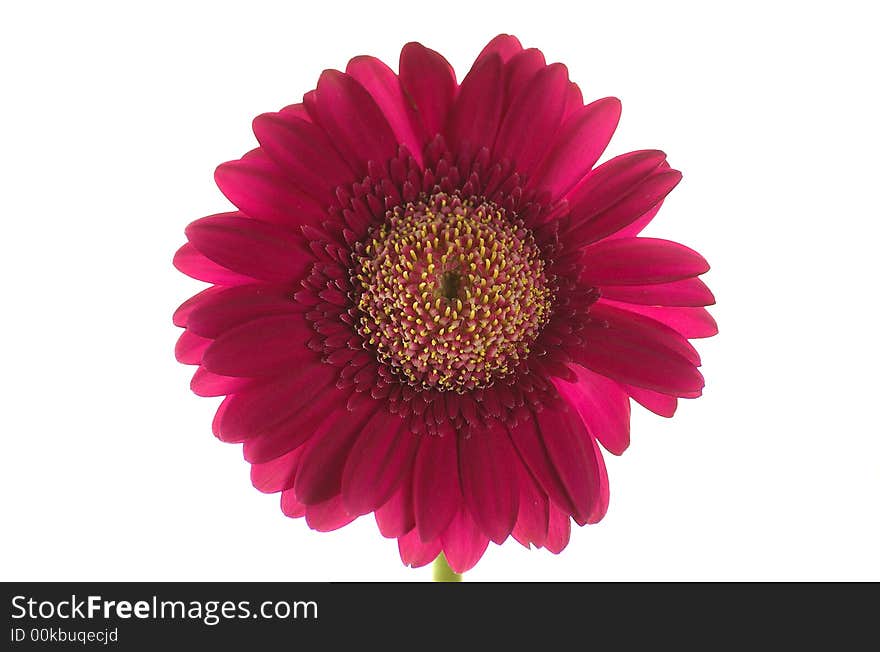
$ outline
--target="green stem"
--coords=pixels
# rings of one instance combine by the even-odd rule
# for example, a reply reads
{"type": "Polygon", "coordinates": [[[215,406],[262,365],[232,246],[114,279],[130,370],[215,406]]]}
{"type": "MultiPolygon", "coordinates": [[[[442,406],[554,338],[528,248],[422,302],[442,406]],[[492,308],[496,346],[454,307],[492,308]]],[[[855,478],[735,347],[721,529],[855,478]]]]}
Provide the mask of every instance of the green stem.
{"type": "Polygon", "coordinates": [[[454,572],[449,566],[444,554],[441,552],[439,556],[434,560],[432,568],[433,572],[433,580],[436,582],[462,582],[462,575],[454,572]]]}

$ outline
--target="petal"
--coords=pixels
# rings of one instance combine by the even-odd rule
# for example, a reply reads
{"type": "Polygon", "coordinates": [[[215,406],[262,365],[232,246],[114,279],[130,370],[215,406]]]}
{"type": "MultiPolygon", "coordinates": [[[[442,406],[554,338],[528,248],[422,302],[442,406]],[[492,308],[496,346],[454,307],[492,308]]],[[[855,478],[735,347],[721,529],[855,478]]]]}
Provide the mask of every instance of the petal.
{"type": "Polygon", "coordinates": [[[599,470],[599,499],[595,505],[594,510],[587,522],[589,524],[595,524],[602,520],[607,512],[610,500],[610,490],[607,472],[603,457],[595,438],[590,439],[593,449],[594,458],[596,459],[599,470]]]}
{"type": "Polygon", "coordinates": [[[549,501],[546,494],[538,487],[535,481],[523,466],[519,465],[521,475],[519,483],[520,487],[519,508],[515,527],[512,532],[512,536],[523,545],[527,547],[531,545],[542,547],[547,538],[549,513],[549,501]]]}
{"type": "Polygon", "coordinates": [[[186,229],[186,235],[196,249],[214,262],[237,273],[268,282],[281,283],[298,281],[313,262],[313,258],[300,237],[281,227],[231,214],[222,214],[203,218],[192,223],[186,229]]]}
{"type": "MultiPolygon", "coordinates": [[[[656,320],[628,309],[628,304],[619,304],[613,305],[601,299],[590,308],[590,315],[595,319],[606,322],[614,329],[626,331],[636,338],[658,343],[677,353],[696,366],[701,364],[699,355],[695,348],[677,331],[656,320]]],[[[638,309],[638,305],[632,307],[638,309]]]]}
{"type": "Polygon", "coordinates": [[[536,414],[539,430],[549,457],[574,507],[572,515],[577,523],[582,525],[589,522],[600,500],[600,472],[594,451],[590,443],[590,436],[580,418],[573,409],[569,409],[565,401],[559,400],[536,414]]]}
{"type": "Polygon", "coordinates": [[[546,67],[546,62],[543,54],[539,49],[531,48],[517,53],[505,64],[503,73],[504,77],[504,86],[505,110],[514,101],[538,72],[546,67]]]}
{"type": "Polygon", "coordinates": [[[499,34],[490,41],[483,49],[477,57],[473,66],[494,54],[498,54],[500,58],[504,63],[523,49],[519,40],[514,36],[506,34],[499,34]]]}
{"type": "Polygon", "coordinates": [[[358,56],[349,61],[346,72],[363,86],[374,100],[388,122],[398,142],[406,146],[418,163],[422,165],[422,147],[425,142],[421,136],[416,134],[413,124],[410,105],[404,95],[398,76],[384,63],[375,57],[367,56],[358,56]]]}
{"type": "Polygon", "coordinates": [[[499,545],[508,537],[515,523],[518,510],[519,491],[518,460],[505,428],[492,419],[486,428],[462,437],[459,442],[459,469],[463,494],[468,509],[476,522],[490,539],[499,545]]]}
{"type": "Polygon", "coordinates": [[[266,113],[254,119],[253,130],[261,146],[295,186],[301,188],[317,200],[325,204],[335,202],[335,188],[341,185],[347,185],[355,181],[355,174],[334,149],[324,130],[302,119],[280,113],[266,113]]]}
{"type": "Polygon", "coordinates": [[[677,401],[676,397],[629,385],[621,385],[624,390],[631,396],[631,398],[647,409],[660,416],[671,418],[675,413],[677,406],[677,401]]]}
{"type": "Polygon", "coordinates": [[[451,147],[461,149],[466,142],[476,150],[483,146],[487,147],[491,150],[500,121],[503,98],[503,82],[501,58],[497,55],[491,55],[477,63],[463,80],[447,121],[446,131],[451,147]]]}
{"type": "Polygon", "coordinates": [[[608,97],[579,108],[566,120],[556,138],[552,148],[529,183],[528,187],[546,189],[554,200],[566,195],[592,168],[606,148],[618,124],[621,111],[621,103],[617,98],[608,97]]]}
{"type": "Polygon", "coordinates": [[[689,278],[662,284],[627,286],[606,286],[602,288],[602,299],[617,302],[650,306],[700,307],[715,304],[715,298],[703,281],[697,278],[689,278]]]}
{"type": "Polygon", "coordinates": [[[408,43],[401,51],[399,68],[400,72],[399,80],[414,111],[414,121],[418,126],[422,144],[427,142],[442,131],[457,90],[457,83],[453,68],[440,54],[417,43],[408,43]]]}
{"type": "Polygon", "coordinates": [[[488,547],[488,540],[469,514],[466,508],[462,507],[445,530],[442,537],[442,548],[451,569],[457,573],[463,573],[474,567],[488,547]]]}
{"type": "Polygon", "coordinates": [[[292,489],[286,489],[282,494],[280,503],[282,512],[287,516],[293,518],[299,518],[304,516],[306,511],[306,506],[298,502],[295,497],[292,489]]]}
{"type": "Polygon", "coordinates": [[[327,532],[335,530],[347,525],[356,519],[356,515],[349,514],[343,505],[340,496],[336,496],[324,502],[312,505],[307,505],[305,509],[305,515],[308,526],[314,530],[322,532],[327,532]]]}
{"type": "Polygon", "coordinates": [[[633,223],[656,206],[677,186],[681,179],[681,172],[664,167],[655,171],[633,187],[631,191],[611,206],[598,213],[593,213],[587,216],[572,211],[572,226],[567,232],[567,237],[580,246],[591,244],[618,232],[633,223]]]}
{"type": "Polygon", "coordinates": [[[266,154],[258,150],[245,158],[221,164],[215,171],[215,181],[223,194],[238,208],[249,217],[275,224],[296,227],[303,224],[318,224],[326,218],[326,212],[321,204],[314,198],[292,183],[289,177],[268,159],[266,154]]]}
{"type": "Polygon", "coordinates": [[[215,373],[228,376],[253,377],[291,373],[309,361],[315,361],[316,354],[305,345],[314,332],[302,313],[271,316],[250,321],[225,332],[215,340],[205,353],[203,363],[206,369],[215,373]]]}
{"type": "Polygon", "coordinates": [[[399,552],[402,562],[406,565],[415,568],[424,566],[431,563],[441,553],[441,542],[438,537],[427,542],[422,541],[415,529],[404,536],[398,538],[398,544],[399,552]]]}
{"type": "Polygon", "coordinates": [[[569,383],[554,378],[554,384],[562,396],[576,409],[591,435],[599,440],[608,451],[616,455],[622,454],[630,444],[630,408],[628,396],[618,383],[580,367],[573,367],[578,379],[577,383],[569,383]]]}
{"type": "Polygon", "coordinates": [[[316,91],[316,107],[322,127],[327,131],[333,144],[349,164],[354,166],[357,172],[364,175],[367,171],[367,162],[374,161],[383,164],[397,154],[397,140],[388,122],[373,99],[362,85],[349,75],[333,70],[326,70],[321,74],[316,91]]]}
{"type": "Polygon", "coordinates": [[[430,541],[441,535],[458,510],[462,502],[458,466],[457,434],[450,429],[442,435],[424,435],[415,458],[413,477],[413,504],[416,523],[421,540],[430,541]]]}
{"type": "Polygon", "coordinates": [[[188,321],[188,328],[203,337],[216,338],[226,331],[252,320],[264,317],[289,314],[297,311],[298,307],[293,298],[293,293],[285,287],[260,284],[250,284],[225,288],[204,298],[193,310],[188,321]]]}
{"type": "Polygon", "coordinates": [[[237,273],[225,268],[204,256],[192,244],[186,243],[176,253],[173,260],[173,265],[181,272],[195,279],[219,285],[231,286],[242,284],[252,283],[257,279],[237,273]]]}
{"type": "Polygon", "coordinates": [[[251,466],[251,481],[254,487],[264,493],[273,493],[293,488],[296,472],[305,447],[299,447],[271,461],[261,464],[255,464],[251,466]]]}
{"type": "Polygon", "coordinates": [[[415,521],[413,509],[412,490],[412,473],[410,472],[401,483],[401,485],[391,498],[375,512],[376,521],[381,534],[387,538],[397,538],[403,536],[415,528],[415,521]]]}
{"type": "Polygon", "coordinates": [[[569,516],[564,510],[551,503],[549,513],[549,521],[547,538],[544,547],[551,552],[558,555],[567,545],[570,538],[571,528],[571,524],[569,516]]]}
{"type": "MultiPolygon", "coordinates": [[[[377,415],[384,419],[384,412],[375,405],[368,405],[357,411],[356,418],[342,419],[331,428],[323,429],[321,433],[314,435],[305,448],[294,487],[297,500],[307,505],[323,502],[340,493],[344,469],[356,439],[361,435],[362,428],[370,429],[375,427],[375,422],[377,415]]],[[[346,506],[346,512],[352,513],[346,506]]]]}
{"type": "Polygon", "coordinates": [[[180,327],[186,327],[188,323],[190,316],[195,308],[199,306],[209,298],[222,290],[222,288],[216,287],[210,287],[189,298],[178,307],[174,312],[172,320],[174,325],[180,327]]]}
{"type": "MultiPolygon", "coordinates": [[[[618,304],[629,311],[644,315],[673,329],[686,338],[704,338],[713,336],[718,333],[718,327],[716,321],[704,308],[696,307],[670,307],[642,306],[627,304],[618,304]]],[[[606,302],[610,305],[618,305],[611,302],[606,302]]]]}
{"type": "Polygon", "coordinates": [[[235,393],[242,390],[249,385],[251,381],[245,378],[241,378],[218,375],[208,371],[204,367],[200,367],[193,375],[190,385],[191,389],[196,395],[206,397],[222,396],[235,393]]]}
{"type": "Polygon", "coordinates": [[[701,255],[681,244],[665,240],[639,237],[607,240],[592,245],[583,250],[581,282],[598,287],[610,285],[643,285],[657,283],[666,283],[700,275],[709,270],[709,265],[701,255]]]}
{"type": "Polygon", "coordinates": [[[502,122],[495,145],[495,159],[506,159],[513,161],[518,172],[528,175],[545,154],[559,127],[566,98],[568,79],[568,70],[563,64],[554,64],[539,71],[513,100],[502,122]],[[527,139],[522,136],[526,133],[530,134],[527,139]]]}
{"type": "Polygon", "coordinates": [[[701,390],[704,383],[702,376],[690,361],[656,341],[643,339],[629,331],[590,323],[580,332],[585,344],[575,349],[567,349],[573,360],[595,372],[621,382],[668,394],[679,395],[701,390]]]}
{"type": "Polygon", "coordinates": [[[178,362],[185,364],[197,365],[201,363],[204,353],[210,345],[212,340],[201,337],[187,330],[182,333],[178,339],[175,348],[175,356],[178,362]]]}
{"type": "Polygon", "coordinates": [[[355,443],[346,464],[342,478],[342,495],[347,508],[352,513],[364,514],[374,510],[387,502],[402,480],[411,470],[420,439],[406,427],[404,420],[381,409],[374,420],[364,428],[362,434],[355,443]]]}

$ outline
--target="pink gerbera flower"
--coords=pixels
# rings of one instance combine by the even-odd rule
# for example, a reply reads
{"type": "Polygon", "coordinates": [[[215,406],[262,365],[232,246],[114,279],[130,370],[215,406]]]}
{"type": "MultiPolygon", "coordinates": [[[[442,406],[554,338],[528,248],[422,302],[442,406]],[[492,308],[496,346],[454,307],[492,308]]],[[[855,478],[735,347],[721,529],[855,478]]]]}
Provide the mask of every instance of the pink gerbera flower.
{"type": "Polygon", "coordinates": [[[608,506],[608,481],[598,443],[615,455],[628,448],[630,398],[661,416],[672,416],[678,399],[701,395],[700,357],[687,339],[714,335],[717,327],[704,308],[714,297],[698,277],[710,268],[699,254],[675,242],[638,236],[682,177],[658,150],[632,151],[594,168],[617,126],[621,104],[613,97],[585,103],[563,64],[547,65],[539,49],[523,49],[516,38],[502,34],[488,43],[461,84],[443,56],[414,42],[402,48],[398,75],[375,57],[352,58],[344,73],[328,69],[301,103],[255,118],[253,128],[260,147],[216,169],[216,183],[238,210],[196,220],[185,229],[189,241],[174,256],[177,269],[212,286],[188,300],[175,312],[175,324],[185,328],[175,351],[180,362],[197,365],[191,388],[201,396],[224,396],[212,427],[222,441],[242,443],[256,489],[281,493],[281,509],[317,530],[334,530],[372,511],[384,536],[397,539],[403,562],[420,567],[443,552],[456,573],[472,568],[492,541],[499,544],[509,538],[559,553],[568,543],[571,520],[580,525],[600,521],[608,506]]]}

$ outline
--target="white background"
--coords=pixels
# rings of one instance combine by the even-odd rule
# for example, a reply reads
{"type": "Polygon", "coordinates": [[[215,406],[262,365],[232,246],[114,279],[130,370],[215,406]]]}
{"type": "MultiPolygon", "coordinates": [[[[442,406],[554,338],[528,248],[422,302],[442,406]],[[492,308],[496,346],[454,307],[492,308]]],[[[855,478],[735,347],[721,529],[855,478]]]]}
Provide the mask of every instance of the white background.
{"type": "Polygon", "coordinates": [[[509,543],[489,548],[471,580],[695,580],[880,579],[880,440],[877,423],[878,116],[876,24],[868,3],[701,3],[469,2],[258,3],[4,3],[0,16],[0,113],[2,412],[0,580],[425,580],[430,572],[402,567],[394,541],[381,539],[370,516],[328,535],[281,515],[277,498],[253,490],[239,447],[216,441],[209,428],[217,400],[194,397],[187,387],[192,369],[174,362],[171,311],[201,286],[172,269],[171,258],[189,221],[229,207],[212,181],[213,167],[254,147],[251,117],[299,100],[326,67],[343,68],[349,56],[374,54],[395,66],[401,45],[415,39],[445,54],[462,77],[485,42],[502,31],[566,64],[589,100],[614,94],[623,101],[623,120],[606,156],[640,148],[662,147],[685,176],[647,233],[685,242],[705,255],[714,268],[705,278],[718,296],[719,337],[698,342],[708,383],[703,399],[683,402],[673,421],[634,409],[632,446],[620,459],[607,455],[613,502],[603,523],[574,531],[570,546],[559,556],[509,543]]]}

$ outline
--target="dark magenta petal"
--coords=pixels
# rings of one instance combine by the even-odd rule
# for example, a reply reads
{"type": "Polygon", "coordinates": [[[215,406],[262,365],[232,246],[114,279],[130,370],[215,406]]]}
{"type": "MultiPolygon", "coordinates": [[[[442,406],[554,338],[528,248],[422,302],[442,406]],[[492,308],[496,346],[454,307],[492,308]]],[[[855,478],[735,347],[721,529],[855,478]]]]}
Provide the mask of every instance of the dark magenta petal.
{"type": "Polygon", "coordinates": [[[581,282],[598,287],[613,285],[641,285],[657,283],[666,283],[700,275],[709,270],[709,265],[701,255],[681,244],[665,240],[638,237],[605,240],[583,250],[581,282]]]}
{"type": "MultiPolygon", "coordinates": [[[[411,471],[403,479],[399,488],[387,502],[375,511],[375,518],[381,534],[387,538],[397,538],[403,536],[415,527],[415,521],[413,508],[412,475],[411,471]]],[[[415,440],[421,441],[420,437],[415,440]]]]}
{"type": "Polygon", "coordinates": [[[327,532],[335,530],[345,526],[354,521],[357,516],[351,514],[347,511],[342,503],[341,497],[338,495],[324,502],[312,505],[307,505],[305,509],[305,516],[308,526],[316,531],[327,532]]]}
{"type": "Polygon", "coordinates": [[[305,447],[300,447],[271,461],[261,464],[255,464],[251,466],[251,481],[254,487],[264,493],[273,493],[291,489],[294,485],[296,472],[305,447]]]}
{"type": "Polygon", "coordinates": [[[658,169],[634,186],[631,192],[603,211],[586,218],[576,213],[572,213],[572,227],[567,231],[567,236],[580,245],[588,245],[620,231],[638,220],[661,202],[681,180],[681,172],[666,168],[658,169]]]}
{"type": "Polygon", "coordinates": [[[230,270],[207,258],[188,242],[182,246],[175,254],[173,264],[181,272],[195,279],[219,285],[231,286],[235,285],[253,283],[256,279],[230,270]]]}
{"type": "Polygon", "coordinates": [[[602,288],[602,299],[623,303],[651,306],[701,307],[715,304],[715,298],[703,281],[698,278],[688,278],[682,280],[659,284],[636,286],[606,286],[602,288]]]}
{"type": "Polygon", "coordinates": [[[492,55],[479,62],[463,80],[447,121],[446,133],[452,146],[457,148],[468,142],[474,151],[484,146],[491,150],[494,143],[500,121],[503,101],[503,83],[501,59],[496,55],[492,55]]]}
{"type": "MultiPolygon", "coordinates": [[[[632,310],[628,304],[618,304],[612,305],[602,299],[591,307],[590,314],[593,318],[603,321],[610,325],[613,329],[627,332],[637,339],[655,342],[677,353],[696,366],[701,364],[698,352],[679,332],[663,323],[632,310]]],[[[638,310],[638,305],[632,307],[638,310]]]]}
{"type": "Polygon", "coordinates": [[[476,524],[464,506],[462,507],[449,524],[442,536],[442,547],[450,568],[457,573],[463,573],[473,568],[487,549],[489,540],[476,524]]]}
{"type": "Polygon", "coordinates": [[[559,554],[567,545],[570,539],[571,527],[571,523],[569,515],[562,509],[551,503],[547,536],[544,548],[555,554],[559,554]]]}
{"type": "Polygon", "coordinates": [[[512,536],[523,545],[527,547],[531,545],[542,547],[547,537],[549,514],[549,501],[546,494],[539,487],[524,466],[519,463],[520,475],[520,485],[519,508],[516,523],[512,532],[512,536]]]}
{"type": "Polygon", "coordinates": [[[194,374],[191,381],[190,386],[192,390],[196,395],[206,397],[223,396],[240,391],[249,385],[251,381],[246,378],[234,377],[219,375],[206,370],[204,367],[200,367],[194,374]]]}
{"type": "Polygon", "coordinates": [[[315,360],[315,354],[305,346],[314,331],[301,313],[287,315],[279,315],[257,319],[243,324],[223,333],[213,342],[204,355],[203,363],[206,369],[218,374],[230,376],[255,377],[293,372],[303,364],[315,360]]]}
{"type": "Polygon", "coordinates": [[[422,147],[425,141],[421,135],[417,133],[413,126],[412,111],[405,96],[397,75],[384,63],[375,57],[367,56],[358,56],[349,61],[345,71],[366,89],[384,115],[399,143],[405,145],[421,166],[422,159],[422,147]]]}
{"type": "Polygon", "coordinates": [[[188,323],[190,316],[195,308],[199,306],[209,298],[223,289],[215,286],[206,289],[191,297],[184,302],[175,310],[172,320],[174,325],[180,327],[186,327],[188,323]]]}
{"type": "Polygon", "coordinates": [[[502,122],[495,146],[495,159],[511,159],[520,175],[529,175],[537,163],[543,158],[559,127],[565,102],[568,82],[568,71],[562,64],[554,64],[539,71],[513,101],[502,122]],[[530,134],[527,139],[522,136],[526,133],[530,134]]]}
{"type": "Polygon", "coordinates": [[[367,162],[385,163],[397,154],[397,140],[391,127],[379,107],[364,87],[349,75],[333,70],[326,70],[321,74],[316,91],[316,106],[322,127],[326,130],[337,149],[360,174],[367,173],[367,162]]]}
{"type": "Polygon", "coordinates": [[[265,113],[254,119],[253,130],[261,146],[295,186],[299,187],[324,205],[335,200],[335,190],[337,186],[349,184],[355,180],[355,174],[334,149],[324,130],[302,119],[280,113],[265,113]]]}
{"type": "Polygon", "coordinates": [[[630,408],[628,396],[618,383],[581,367],[576,367],[572,370],[577,374],[577,383],[570,383],[554,378],[554,384],[562,396],[576,409],[591,435],[600,441],[607,450],[616,455],[620,455],[629,447],[630,437],[630,408]]]}
{"type": "Polygon", "coordinates": [[[413,495],[415,519],[419,535],[423,541],[429,541],[440,536],[459,509],[462,502],[458,465],[457,433],[450,429],[443,435],[423,435],[415,460],[413,475],[413,495]]]}
{"type": "Polygon", "coordinates": [[[203,356],[205,352],[212,342],[212,340],[201,337],[187,330],[180,335],[175,346],[175,356],[178,361],[184,364],[196,365],[201,363],[203,356]]]}
{"type": "Polygon", "coordinates": [[[677,406],[677,399],[676,397],[629,385],[622,384],[623,389],[631,396],[631,398],[647,409],[660,416],[671,418],[675,413],[677,406]]]}
{"type": "Polygon", "coordinates": [[[553,143],[548,154],[529,183],[529,187],[546,189],[554,200],[566,194],[590,171],[606,148],[618,124],[621,111],[620,101],[616,98],[604,98],[575,110],[562,126],[553,143]]]}
{"type": "Polygon", "coordinates": [[[263,221],[294,228],[304,224],[317,224],[327,217],[322,204],[312,196],[293,184],[288,176],[270,160],[262,151],[257,150],[240,160],[221,164],[215,171],[215,181],[223,194],[238,208],[248,216],[263,221]]]}
{"type": "Polygon", "coordinates": [[[328,500],[340,493],[344,467],[356,440],[361,434],[361,429],[374,427],[375,418],[384,412],[372,405],[370,409],[360,409],[358,417],[337,421],[334,427],[323,429],[306,444],[301,463],[301,470],[297,475],[294,487],[297,500],[307,505],[320,503],[328,500]]]}
{"type": "Polygon", "coordinates": [[[587,520],[587,524],[595,524],[602,520],[606,514],[610,503],[610,490],[607,471],[601,451],[595,438],[591,438],[590,442],[592,446],[593,453],[593,457],[596,461],[598,469],[598,499],[594,504],[594,509],[587,520]]]}
{"type": "Polygon", "coordinates": [[[186,229],[186,235],[194,247],[205,256],[221,266],[254,279],[277,283],[294,282],[300,279],[313,262],[313,258],[300,237],[289,230],[270,224],[234,215],[225,214],[206,217],[191,223],[186,229]]]}
{"type": "Polygon", "coordinates": [[[615,304],[615,302],[607,302],[611,305],[616,305],[632,312],[638,313],[662,323],[678,332],[685,338],[702,338],[714,336],[718,333],[717,323],[704,307],[679,307],[645,306],[626,304],[615,304]]]}
{"type": "Polygon", "coordinates": [[[518,460],[505,428],[499,422],[492,420],[485,429],[461,438],[459,444],[459,470],[465,503],[477,523],[490,540],[500,544],[509,536],[516,520],[519,496],[518,460]]]}
{"type": "Polygon", "coordinates": [[[600,374],[621,382],[672,395],[680,395],[701,390],[704,384],[703,378],[695,366],[683,356],[654,340],[646,340],[629,330],[605,327],[600,324],[590,323],[581,333],[584,345],[570,352],[576,362],[600,374]]]}
{"type": "Polygon", "coordinates": [[[293,518],[300,518],[304,516],[306,511],[306,506],[296,500],[294,493],[292,489],[287,489],[282,492],[280,504],[282,512],[287,516],[293,518]]]}
{"type": "Polygon", "coordinates": [[[413,110],[413,117],[422,139],[422,143],[427,142],[442,131],[457,90],[457,83],[453,68],[440,54],[417,43],[408,43],[401,51],[399,69],[399,79],[413,110]]]}
{"type": "Polygon", "coordinates": [[[398,538],[398,544],[399,552],[402,562],[406,565],[415,568],[421,567],[431,563],[441,553],[441,542],[439,538],[434,538],[427,542],[422,541],[415,529],[407,534],[398,538]]]}
{"type": "Polygon", "coordinates": [[[216,338],[226,331],[252,320],[264,317],[294,313],[299,309],[293,298],[293,292],[283,287],[260,284],[251,284],[221,289],[204,298],[192,311],[188,320],[188,328],[203,337],[216,338]]]}
{"type": "Polygon", "coordinates": [[[539,49],[531,48],[517,53],[505,63],[503,72],[504,80],[505,111],[518,98],[520,94],[537,73],[546,67],[544,55],[539,49]]]}
{"type": "Polygon", "coordinates": [[[405,427],[405,421],[381,408],[375,417],[365,427],[354,445],[346,463],[341,484],[343,500],[350,513],[365,514],[376,509],[387,502],[404,477],[410,474],[420,438],[405,427]]]}
{"type": "Polygon", "coordinates": [[[590,436],[577,412],[560,399],[551,406],[547,406],[536,415],[542,439],[549,457],[559,477],[574,508],[572,515],[580,525],[589,522],[600,498],[600,473],[594,450],[590,443],[590,436]]]}
{"type": "Polygon", "coordinates": [[[490,41],[483,49],[477,57],[474,65],[494,54],[498,55],[502,61],[506,61],[518,53],[523,49],[519,40],[514,36],[506,34],[499,34],[490,41]]]}

